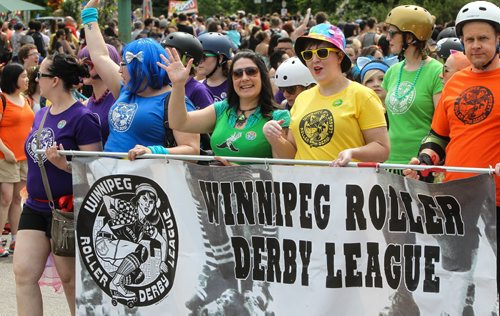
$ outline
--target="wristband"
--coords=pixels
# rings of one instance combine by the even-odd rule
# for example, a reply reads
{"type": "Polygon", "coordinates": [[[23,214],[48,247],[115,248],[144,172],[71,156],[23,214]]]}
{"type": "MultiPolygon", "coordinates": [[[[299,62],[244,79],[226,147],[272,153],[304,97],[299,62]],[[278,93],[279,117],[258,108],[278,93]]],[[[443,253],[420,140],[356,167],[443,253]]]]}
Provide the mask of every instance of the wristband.
{"type": "Polygon", "coordinates": [[[82,22],[83,24],[87,24],[93,22],[97,22],[98,20],[98,12],[97,8],[86,8],[82,10],[81,15],[82,22]]]}
{"type": "Polygon", "coordinates": [[[147,148],[151,150],[152,154],[169,154],[169,153],[168,149],[162,146],[158,145],[154,146],[147,146],[147,148]]]}

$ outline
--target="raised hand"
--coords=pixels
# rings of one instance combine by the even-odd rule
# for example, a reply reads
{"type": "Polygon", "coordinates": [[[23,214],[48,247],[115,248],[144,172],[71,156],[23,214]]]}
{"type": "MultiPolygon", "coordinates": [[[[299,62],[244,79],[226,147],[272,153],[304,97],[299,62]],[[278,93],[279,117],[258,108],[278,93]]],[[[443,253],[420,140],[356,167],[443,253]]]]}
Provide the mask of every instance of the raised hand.
{"type": "Polygon", "coordinates": [[[95,8],[99,7],[99,2],[101,1],[97,0],[89,0],[85,6],[85,8],[95,8]]]}
{"type": "Polygon", "coordinates": [[[167,72],[172,85],[176,84],[180,84],[184,85],[189,77],[193,61],[192,58],[188,60],[186,66],[184,66],[178,53],[176,49],[174,48],[171,49],[167,47],[165,49],[167,56],[161,55],[160,56],[164,63],[157,62],[157,65],[163,69],[167,72]]]}

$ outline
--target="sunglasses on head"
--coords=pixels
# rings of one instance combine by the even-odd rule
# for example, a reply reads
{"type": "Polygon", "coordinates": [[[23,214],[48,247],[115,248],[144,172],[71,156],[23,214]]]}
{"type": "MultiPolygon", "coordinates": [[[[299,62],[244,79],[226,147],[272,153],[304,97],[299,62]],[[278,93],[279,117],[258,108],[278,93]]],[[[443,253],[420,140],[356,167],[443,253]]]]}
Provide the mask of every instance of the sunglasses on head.
{"type": "Polygon", "coordinates": [[[304,60],[308,61],[312,60],[313,56],[314,55],[315,55],[320,59],[327,59],[332,51],[334,53],[339,53],[337,52],[341,51],[335,48],[331,48],[327,47],[329,48],[322,48],[307,50],[302,51],[301,54],[304,60]]]}
{"type": "Polygon", "coordinates": [[[232,73],[233,78],[237,79],[242,78],[244,73],[249,77],[253,77],[258,75],[259,71],[257,67],[245,67],[247,68],[234,69],[232,73]]]}
{"type": "Polygon", "coordinates": [[[291,95],[295,94],[297,90],[297,86],[290,86],[288,87],[279,87],[279,91],[282,93],[286,92],[291,95]]]}

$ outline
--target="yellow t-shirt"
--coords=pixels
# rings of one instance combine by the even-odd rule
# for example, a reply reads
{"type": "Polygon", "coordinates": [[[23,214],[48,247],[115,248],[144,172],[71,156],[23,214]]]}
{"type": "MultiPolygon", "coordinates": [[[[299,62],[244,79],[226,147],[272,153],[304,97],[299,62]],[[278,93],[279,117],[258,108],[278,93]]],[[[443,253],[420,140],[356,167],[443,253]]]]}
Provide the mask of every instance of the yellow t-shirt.
{"type": "Polygon", "coordinates": [[[317,86],[303,92],[298,96],[291,110],[292,119],[290,129],[297,145],[295,159],[308,160],[335,160],[340,152],[346,149],[360,147],[366,144],[365,143],[362,131],[374,128],[386,126],[383,105],[374,91],[356,82],[351,82],[347,88],[336,94],[328,96],[321,95],[317,86]]]}

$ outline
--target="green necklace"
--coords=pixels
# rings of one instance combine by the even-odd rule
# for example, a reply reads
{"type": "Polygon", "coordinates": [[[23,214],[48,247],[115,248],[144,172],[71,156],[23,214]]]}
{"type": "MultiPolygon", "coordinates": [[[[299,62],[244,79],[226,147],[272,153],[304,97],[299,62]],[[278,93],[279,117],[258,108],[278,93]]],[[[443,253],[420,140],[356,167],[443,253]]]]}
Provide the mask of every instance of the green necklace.
{"type": "Polygon", "coordinates": [[[425,60],[422,60],[420,64],[415,77],[409,89],[401,96],[399,95],[399,91],[401,80],[403,70],[406,64],[406,59],[405,59],[400,70],[398,77],[398,79],[395,92],[394,91],[394,96],[400,101],[408,96],[411,91],[413,90],[418,79],[422,69],[425,62],[425,60]]]}

